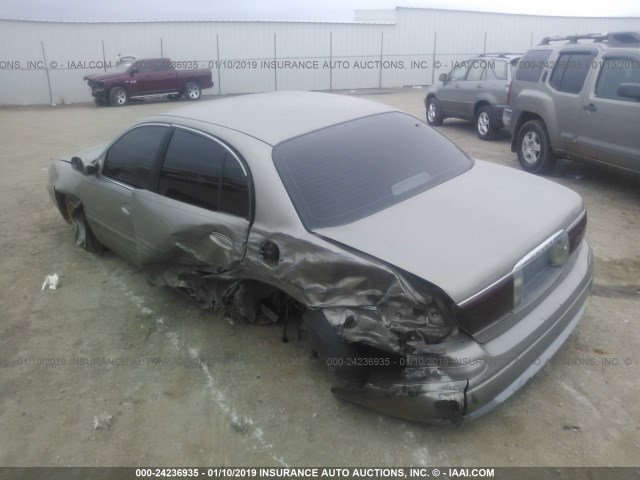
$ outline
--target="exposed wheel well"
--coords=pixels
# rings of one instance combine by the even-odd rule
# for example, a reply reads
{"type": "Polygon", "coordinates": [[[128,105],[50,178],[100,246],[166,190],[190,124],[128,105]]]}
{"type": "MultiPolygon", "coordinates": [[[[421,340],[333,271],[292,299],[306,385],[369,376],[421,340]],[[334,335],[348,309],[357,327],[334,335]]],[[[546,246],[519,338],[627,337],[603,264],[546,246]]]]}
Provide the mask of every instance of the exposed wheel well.
{"type": "Polygon", "coordinates": [[[542,122],[546,130],[546,126],[544,120],[538,115],[532,112],[524,111],[520,115],[516,124],[513,130],[513,134],[511,140],[511,151],[514,152],[516,151],[516,145],[520,130],[523,125],[527,122],[531,120],[538,120],[542,122]]]}
{"type": "Polygon", "coordinates": [[[474,117],[476,116],[479,110],[482,106],[490,106],[490,104],[488,101],[484,100],[477,102],[474,107],[474,117]]]}

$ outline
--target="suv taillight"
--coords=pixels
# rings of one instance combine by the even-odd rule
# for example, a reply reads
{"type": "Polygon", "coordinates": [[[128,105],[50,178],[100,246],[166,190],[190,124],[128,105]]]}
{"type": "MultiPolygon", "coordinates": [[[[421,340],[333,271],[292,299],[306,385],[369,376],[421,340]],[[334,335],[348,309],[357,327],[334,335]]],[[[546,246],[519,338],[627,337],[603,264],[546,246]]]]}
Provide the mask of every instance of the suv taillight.
{"type": "Polygon", "coordinates": [[[510,105],[510,101],[511,93],[512,82],[509,82],[508,86],[505,86],[507,93],[507,104],[510,105]]]}

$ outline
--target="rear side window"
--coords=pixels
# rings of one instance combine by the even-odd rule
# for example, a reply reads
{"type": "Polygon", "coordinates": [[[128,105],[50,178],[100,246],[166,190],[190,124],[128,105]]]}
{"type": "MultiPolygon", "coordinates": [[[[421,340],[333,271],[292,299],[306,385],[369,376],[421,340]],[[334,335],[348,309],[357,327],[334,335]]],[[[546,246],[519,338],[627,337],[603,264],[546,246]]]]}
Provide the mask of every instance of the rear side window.
{"type": "Polygon", "coordinates": [[[603,60],[601,69],[596,87],[595,93],[597,97],[634,102],[634,98],[625,97],[618,95],[618,89],[622,83],[633,83],[640,84],[640,58],[636,57],[610,57],[603,60]]]}
{"type": "Polygon", "coordinates": [[[159,185],[159,193],[170,198],[213,211],[221,211],[245,218],[249,218],[249,193],[247,173],[232,152],[226,147],[211,138],[192,132],[175,129],[160,172],[159,185]]]}
{"type": "Polygon", "coordinates": [[[108,150],[102,172],[106,176],[135,188],[148,189],[150,185],[151,171],[163,139],[169,127],[159,126],[142,126],[133,129],[126,133],[111,146],[108,150]]]}
{"type": "Polygon", "coordinates": [[[487,80],[507,80],[508,76],[507,71],[507,62],[503,61],[495,61],[493,60],[487,63],[487,80]]]}
{"type": "Polygon", "coordinates": [[[516,80],[531,82],[538,82],[539,79],[543,70],[547,65],[547,61],[552,51],[550,50],[532,50],[528,52],[519,60],[516,72],[516,80]]]}
{"type": "Polygon", "coordinates": [[[473,163],[465,154],[443,135],[407,114],[393,112],[357,119],[303,135],[277,145],[273,152],[274,163],[301,221],[309,230],[351,223],[385,209],[432,188],[470,169],[473,163]]]}
{"type": "Polygon", "coordinates": [[[549,83],[552,87],[559,91],[576,94],[581,91],[590,68],[592,67],[592,63],[594,56],[590,53],[561,53],[557,60],[550,78],[549,83]]]}

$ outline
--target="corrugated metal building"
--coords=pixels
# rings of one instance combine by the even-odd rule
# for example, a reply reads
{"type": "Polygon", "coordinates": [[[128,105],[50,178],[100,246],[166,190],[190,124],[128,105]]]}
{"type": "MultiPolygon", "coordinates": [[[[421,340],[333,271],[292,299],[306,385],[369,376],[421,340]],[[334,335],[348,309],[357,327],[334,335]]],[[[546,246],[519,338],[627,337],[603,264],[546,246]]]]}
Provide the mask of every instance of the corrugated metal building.
{"type": "Polygon", "coordinates": [[[92,100],[82,78],[85,74],[113,67],[117,54],[134,53],[143,57],[167,56],[175,61],[198,62],[199,67],[212,68],[215,86],[204,94],[245,93],[288,89],[321,90],[378,88],[431,84],[440,72],[448,71],[452,63],[481,52],[520,52],[549,35],[631,30],[640,31],[640,18],[608,18],[554,17],[411,8],[397,8],[394,13],[365,11],[355,15],[372,23],[270,22],[218,22],[214,21],[166,22],[63,22],[0,20],[0,104],[11,105],[83,102],[92,100]]]}

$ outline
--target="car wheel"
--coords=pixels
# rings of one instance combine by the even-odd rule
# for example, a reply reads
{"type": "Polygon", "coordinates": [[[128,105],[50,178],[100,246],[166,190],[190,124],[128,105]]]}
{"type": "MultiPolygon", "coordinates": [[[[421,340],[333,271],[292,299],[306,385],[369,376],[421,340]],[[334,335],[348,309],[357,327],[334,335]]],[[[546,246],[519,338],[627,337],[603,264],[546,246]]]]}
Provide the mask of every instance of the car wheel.
{"type": "Polygon", "coordinates": [[[517,153],[519,162],[524,170],[531,173],[542,173],[550,171],[556,163],[556,157],[551,148],[550,143],[546,129],[543,123],[538,120],[532,120],[525,123],[521,128],[518,134],[517,141],[517,153]]]}
{"type": "Polygon", "coordinates": [[[482,140],[488,141],[493,139],[495,135],[496,129],[491,109],[488,105],[483,105],[478,111],[476,117],[476,132],[479,138],[482,140]]]}
{"type": "Polygon", "coordinates": [[[440,108],[436,99],[433,97],[427,100],[426,115],[428,125],[437,126],[441,126],[444,119],[444,116],[440,108]]]}
{"type": "Polygon", "coordinates": [[[128,99],[127,93],[125,89],[121,87],[113,87],[109,93],[109,101],[112,106],[123,106],[127,103],[128,99]]]}
{"type": "Polygon", "coordinates": [[[189,100],[197,100],[200,98],[201,94],[201,90],[197,82],[188,82],[185,87],[185,94],[184,92],[185,97],[189,100]]]}

